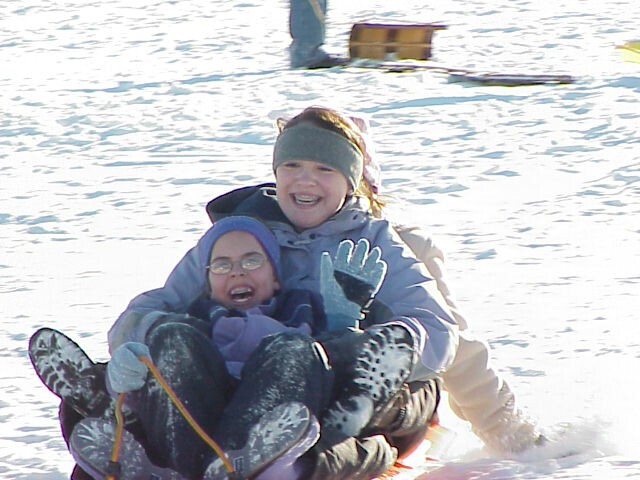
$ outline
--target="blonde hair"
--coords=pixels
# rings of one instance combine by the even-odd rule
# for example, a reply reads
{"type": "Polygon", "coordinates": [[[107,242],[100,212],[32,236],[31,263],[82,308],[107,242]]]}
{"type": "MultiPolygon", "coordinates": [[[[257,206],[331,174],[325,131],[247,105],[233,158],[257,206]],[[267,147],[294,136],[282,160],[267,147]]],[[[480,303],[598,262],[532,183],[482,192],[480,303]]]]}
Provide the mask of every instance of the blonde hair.
{"type": "MultiPolygon", "coordinates": [[[[367,146],[361,128],[347,115],[343,114],[336,110],[326,107],[313,106],[306,108],[299,114],[288,120],[280,118],[276,122],[279,133],[298,124],[305,122],[311,123],[319,128],[323,128],[341,135],[354,144],[362,154],[364,158],[368,158],[367,146]]],[[[382,215],[382,210],[385,203],[377,192],[377,188],[370,184],[366,177],[362,176],[356,189],[354,195],[363,197],[368,200],[370,214],[379,219],[382,215]]]]}

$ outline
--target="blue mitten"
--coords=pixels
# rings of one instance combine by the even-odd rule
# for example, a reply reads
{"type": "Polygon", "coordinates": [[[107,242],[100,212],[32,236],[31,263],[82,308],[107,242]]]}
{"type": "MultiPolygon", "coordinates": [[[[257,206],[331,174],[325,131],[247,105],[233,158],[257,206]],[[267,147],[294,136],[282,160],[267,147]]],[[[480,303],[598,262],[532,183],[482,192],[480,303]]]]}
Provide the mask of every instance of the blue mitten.
{"type": "Polygon", "coordinates": [[[355,246],[351,240],[343,240],[340,244],[333,264],[335,277],[349,300],[358,304],[363,308],[367,307],[379,289],[386,275],[387,265],[385,261],[381,259],[381,248],[376,246],[371,250],[369,241],[362,237],[355,246]]]}
{"type": "Polygon", "coordinates": [[[334,267],[333,262],[328,252],[323,252],[321,257],[320,272],[320,294],[321,294],[329,331],[339,330],[350,327],[358,327],[361,316],[361,306],[349,300],[345,295],[341,287],[338,283],[334,275],[334,267]]]}
{"type": "Polygon", "coordinates": [[[139,358],[141,355],[150,358],[150,353],[148,347],[142,343],[134,342],[128,342],[116,348],[107,366],[107,372],[108,380],[112,388],[115,392],[122,393],[129,392],[141,388],[145,383],[148,371],[147,367],[139,358]]]}

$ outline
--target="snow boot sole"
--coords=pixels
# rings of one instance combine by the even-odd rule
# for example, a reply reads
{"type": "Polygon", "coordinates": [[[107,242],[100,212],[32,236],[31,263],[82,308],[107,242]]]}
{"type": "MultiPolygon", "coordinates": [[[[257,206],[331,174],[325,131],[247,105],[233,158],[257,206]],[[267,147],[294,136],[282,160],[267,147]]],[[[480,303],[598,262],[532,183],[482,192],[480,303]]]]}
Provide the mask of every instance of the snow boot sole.
{"type": "Polygon", "coordinates": [[[283,403],[262,416],[249,432],[245,447],[225,453],[233,466],[234,472],[229,474],[220,458],[216,458],[209,466],[204,475],[203,480],[229,480],[238,478],[249,478],[263,471],[264,478],[278,478],[276,472],[278,464],[285,471],[292,466],[296,459],[314,445],[319,435],[319,427],[315,419],[305,405],[297,402],[283,403]],[[266,471],[273,468],[268,476],[266,471]],[[280,458],[283,463],[276,463],[280,458]]]}
{"type": "Polygon", "coordinates": [[[106,420],[94,418],[85,418],[76,425],[70,439],[70,450],[75,460],[81,468],[95,479],[105,479],[108,475],[112,475],[119,480],[186,480],[183,476],[173,470],[156,466],[149,460],[143,447],[133,436],[130,432],[124,430],[118,456],[118,463],[112,463],[111,458],[114,445],[115,433],[115,424],[106,420]]]}
{"type": "MultiPolygon", "coordinates": [[[[41,328],[30,337],[28,352],[30,359],[39,378],[50,391],[67,403],[77,412],[84,417],[97,417],[113,419],[115,414],[115,401],[108,393],[105,384],[106,365],[94,363],[79,345],[61,332],[50,328],[41,328]]],[[[133,414],[124,406],[123,411],[128,424],[133,420],[133,414]]]]}

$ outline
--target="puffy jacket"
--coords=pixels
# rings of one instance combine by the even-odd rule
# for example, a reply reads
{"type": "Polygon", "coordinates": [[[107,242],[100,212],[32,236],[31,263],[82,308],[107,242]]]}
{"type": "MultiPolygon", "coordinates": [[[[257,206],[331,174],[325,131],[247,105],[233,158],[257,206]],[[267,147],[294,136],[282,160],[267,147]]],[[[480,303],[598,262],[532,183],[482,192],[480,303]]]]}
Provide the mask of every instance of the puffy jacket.
{"type": "Polygon", "coordinates": [[[444,268],[444,254],[435,244],[427,232],[417,227],[396,226],[397,231],[402,239],[411,249],[419,260],[423,262],[437,286],[438,292],[432,293],[456,320],[460,328],[458,348],[453,362],[442,376],[444,389],[448,392],[450,406],[456,415],[470,423],[474,432],[494,452],[503,454],[523,451],[536,443],[540,437],[534,423],[517,408],[514,395],[509,386],[500,376],[491,363],[490,347],[484,340],[477,338],[469,328],[466,320],[456,305],[452,295],[445,281],[444,268]]]}
{"type": "Polygon", "coordinates": [[[242,312],[227,309],[212,301],[203,299],[191,308],[189,313],[199,318],[208,319],[211,323],[210,335],[213,343],[217,346],[225,361],[229,373],[239,379],[245,362],[261,341],[267,335],[284,332],[297,332],[308,335],[315,335],[327,327],[320,299],[318,295],[306,290],[287,290],[263,304],[242,312]]]}
{"type": "Polygon", "coordinates": [[[212,329],[212,339],[225,359],[226,366],[230,374],[239,379],[244,364],[263,338],[272,334],[286,332],[296,332],[311,335],[311,329],[306,323],[298,327],[289,327],[262,312],[257,306],[242,315],[236,316],[231,315],[220,318],[214,325],[212,329]]]}
{"type": "MultiPolygon", "coordinates": [[[[388,268],[386,277],[376,297],[391,310],[393,321],[401,322],[413,332],[421,353],[421,359],[412,372],[410,380],[423,380],[442,373],[453,360],[457,345],[457,326],[455,321],[429,293],[433,282],[427,275],[424,266],[417,260],[386,220],[372,218],[358,197],[350,198],[340,211],[319,226],[299,232],[290,224],[278,206],[273,184],[237,189],[214,200],[206,207],[212,221],[224,216],[238,214],[257,216],[268,225],[275,235],[281,248],[283,278],[281,282],[283,289],[297,288],[319,291],[319,272],[321,252],[325,251],[335,254],[340,241],[347,239],[356,240],[367,237],[372,246],[379,246],[388,268]]],[[[150,291],[136,297],[118,319],[109,332],[109,345],[111,350],[129,339],[136,327],[145,321],[144,316],[152,311],[185,312],[189,305],[199,297],[207,287],[202,275],[198,274],[200,262],[197,245],[187,253],[170,274],[163,288],[150,291]]]]}

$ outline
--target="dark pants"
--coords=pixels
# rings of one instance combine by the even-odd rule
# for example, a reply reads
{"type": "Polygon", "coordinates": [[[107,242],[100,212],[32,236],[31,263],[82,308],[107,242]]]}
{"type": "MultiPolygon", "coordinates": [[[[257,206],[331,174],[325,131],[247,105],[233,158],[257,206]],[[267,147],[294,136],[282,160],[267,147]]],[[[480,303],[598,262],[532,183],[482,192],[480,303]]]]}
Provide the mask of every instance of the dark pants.
{"type": "MultiPolygon", "coordinates": [[[[177,323],[168,323],[153,329],[147,336],[147,343],[155,365],[197,422],[225,450],[241,448],[246,442],[250,428],[257,423],[260,417],[280,404],[289,401],[296,401],[306,404],[313,414],[319,415],[328,401],[332,385],[331,373],[312,338],[303,335],[285,333],[267,337],[261,342],[245,365],[240,383],[228,374],[223,358],[213,343],[205,336],[190,326],[177,323]]],[[[157,464],[170,467],[191,478],[199,478],[215,455],[210,448],[195,432],[179,412],[154,378],[150,374],[146,385],[135,394],[133,406],[137,412],[148,439],[147,446],[151,459],[157,464]]]]}
{"type": "MultiPolygon", "coordinates": [[[[59,417],[63,438],[69,447],[69,439],[75,425],[84,418],[81,414],[77,413],[68,403],[63,400],[60,405],[59,412],[59,417]]],[[[71,480],[92,480],[94,479],[77,465],[75,465],[70,477],[71,480]]]]}
{"type": "Polygon", "coordinates": [[[429,381],[419,384],[406,385],[400,394],[383,409],[370,423],[358,438],[349,438],[325,450],[314,449],[308,453],[305,459],[311,465],[304,480],[365,480],[380,476],[392,467],[397,457],[408,453],[422,441],[431,423],[435,418],[435,409],[439,400],[439,389],[437,381],[429,381]]]}
{"type": "MultiPolygon", "coordinates": [[[[399,457],[409,452],[422,441],[431,423],[437,419],[436,413],[440,398],[440,385],[437,379],[406,384],[383,405],[377,404],[374,416],[357,438],[349,438],[335,445],[321,447],[322,441],[308,455],[315,455],[315,465],[311,479],[352,480],[366,479],[383,474],[393,463],[391,447],[395,448],[399,457]],[[379,439],[376,435],[383,435],[385,439],[379,439]]],[[[328,355],[335,377],[332,393],[332,401],[358,393],[354,389],[353,377],[360,344],[366,338],[362,331],[351,331],[336,335],[328,334],[319,339],[328,355]]]]}
{"type": "MultiPolygon", "coordinates": [[[[207,337],[191,326],[179,323],[168,323],[153,328],[147,336],[146,342],[155,366],[196,421],[208,434],[212,434],[233,392],[235,381],[228,373],[222,356],[207,337]]],[[[132,395],[132,406],[137,413],[147,437],[147,450],[152,461],[159,465],[170,467],[191,478],[200,478],[211,456],[211,449],[197,434],[174,405],[154,376],[149,374],[145,386],[132,395]]]]}
{"type": "Polygon", "coordinates": [[[324,18],[327,10],[327,0],[313,0],[319,8],[318,12],[315,11],[311,1],[307,0],[290,0],[290,9],[289,24],[292,41],[290,47],[290,54],[291,66],[295,68],[303,66],[316,59],[320,49],[324,43],[325,37],[325,22],[324,18]]]}
{"type": "MultiPolygon", "coordinates": [[[[357,349],[356,336],[347,335],[326,337],[321,345],[308,336],[286,333],[265,337],[245,364],[240,383],[228,374],[223,358],[208,337],[192,326],[179,323],[166,323],[155,327],[148,333],[147,342],[155,365],[201,427],[226,450],[239,448],[245,443],[250,429],[264,413],[287,401],[297,401],[305,404],[319,420],[325,408],[347,389],[357,349]]],[[[173,468],[189,478],[200,478],[214,455],[210,448],[192,429],[150,373],[145,387],[128,395],[128,401],[138,414],[144,435],[135,435],[145,445],[150,458],[159,465],[173,468]]],[[[383,433],[391,444],[403,450],[423,437],[437,407],[439,392],[435,380],[406,387],[382,408],[362,433],[363,437],[383,433]]],[[[368,442],[356,442],[337,445],[330,451],[311,450],[304,459],[315,478],[338,479],[359,477],[349,475],[349,465],[356,465],[359,472],[382,472],[388,467],[388,458],[367,450],[368,442]]],[[[62,422],[68,433],[77,420],[70,412],[62,422]]]]}
{"type": "Polygon", "coordinates": [[[318,345],[311,337],[293,333],[282,333],[264,338],[244,366],[242,373],[242,379],[226,409],[216,431],[226,448],[239,448],[244,444],[250,427],[255,424],[262,415],[282,403],[296,401],[305,404],[317,418],[329,402],[333,383],[333,375],[318,345]]]}

